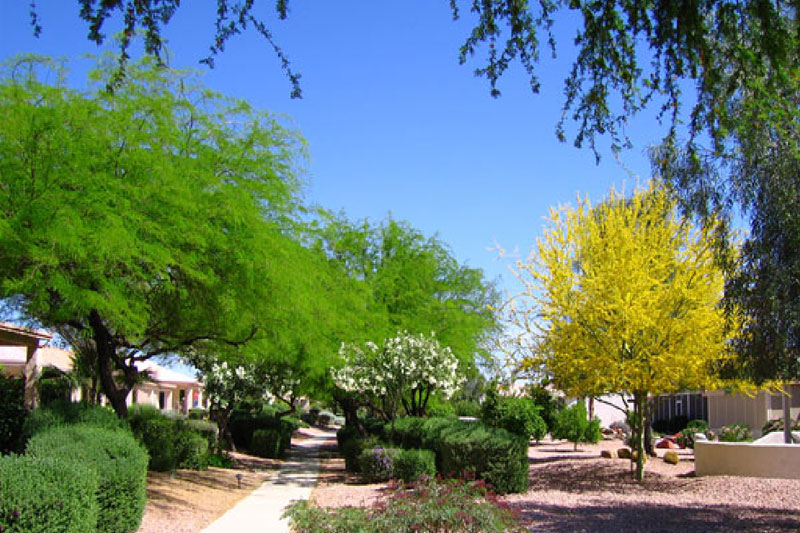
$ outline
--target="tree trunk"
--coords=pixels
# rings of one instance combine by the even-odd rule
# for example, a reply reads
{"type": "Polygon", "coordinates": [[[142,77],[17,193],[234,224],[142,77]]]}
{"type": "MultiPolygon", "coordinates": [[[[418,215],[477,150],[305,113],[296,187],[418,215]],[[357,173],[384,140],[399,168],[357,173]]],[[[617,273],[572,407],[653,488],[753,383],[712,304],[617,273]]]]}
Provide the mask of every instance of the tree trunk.
{"type": "Polygon", "coordinates": [[[336,402],[341,408],[347,425],[356,428],[360,436],[364,437],[366,435],[366,431],[363,425],[359,419],[357,413],[359,407],[359,403],[356,399],[336,390],[333,395],[336,402]]]}
{"type": "Polygon", "coordinates": [[[782,405],[783,409],[784,437],[784,443],[789,444],[793,443],[792,434],[792,423],[790,411],[791,401],[790,389],[788,386],[787,389],[786,394],[783,395],[783,401],[782,405]]]}
{"type": "Polygon", "coordinates": [[[128,412],[126,399],[136,380],[136,366],[123,365],[124,380],[125,384],[122,388],[118,387],[113,374],[116,369],[114,365],[115,361],[117,345],[96,309],[89,313],[89,322],[97,349],[99,377],[102,390],[108,399],[119,418],[127,419],[128,412]]]}
{"type": "Polygon", "coordinates": [[[216,422],[218,429],[218,442],[223,443],[225,448],[232,451],[237,451],[230,429],[230,416],[232,411],[230,409],[222,410],[211,408],[209,414],[212,420],[216,422]]]}
{"type": "Polygon", "coordinates": [[[645,459],[644,442],[644,426],[648,418],[647,411],[648,400],[646,391],[634,391],[635,412],[634,423],[634,444],[636,460],[635,479],[638,481],[642,481],[644,477],[644,463],[645,459]]]}
{"type": "Polygon", "coordinates": [[[648,401],[647,416],[644,421],[644,447],[645,453],[651,457],[656,457],[657,455],[653,447],[653,440],[651,422],[652,414],[654,410],[654,406],[652,401],[648,401]]]}

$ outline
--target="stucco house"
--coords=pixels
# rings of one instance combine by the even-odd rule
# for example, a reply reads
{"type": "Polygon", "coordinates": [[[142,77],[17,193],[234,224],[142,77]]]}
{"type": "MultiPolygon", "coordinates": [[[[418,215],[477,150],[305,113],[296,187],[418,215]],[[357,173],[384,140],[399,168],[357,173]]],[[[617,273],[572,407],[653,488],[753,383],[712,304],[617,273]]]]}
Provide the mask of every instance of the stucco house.
{"type": "MultiPolygon", "coordinates": [[[[12,376],[24,376],[26,380],[25,397],[26,406],[30,408],[38,406],[38,395],[35,384],[45,368],[52,367],[66,373],[72,371],[74,354],[69,350],[46,345],[53,339],[49,333],[0,322],[0,365],[4,374],[12,376]]],[[[138,370],[147,373],[150,379],[136,386],[127,399],[128,406],[136,403],[152,405],[164,411],[177,411],[185,413],[194,408],[206,408],[206,403],[203,393],[203,384],[194,378],[164,367],[151,361],[137,362],[138,370]]],[[[79,401],[86,397],[86,388],[75,388],[69,394],[71,401],[79,401]]],[[[105,404],[105,397],[100,398],[101,403],[105,404]]]]}

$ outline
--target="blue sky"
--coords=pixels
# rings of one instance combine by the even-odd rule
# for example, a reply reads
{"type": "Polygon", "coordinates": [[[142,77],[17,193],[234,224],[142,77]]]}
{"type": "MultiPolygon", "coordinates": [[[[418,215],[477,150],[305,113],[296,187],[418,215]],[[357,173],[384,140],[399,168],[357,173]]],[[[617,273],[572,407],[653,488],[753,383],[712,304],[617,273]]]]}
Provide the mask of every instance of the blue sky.
{"type": "MultiPolygon", "coordinates": [[[[302,73],[303,99],[289,99],[290,85],[269,47],[253,30],[232,40],[212,71],[198,64],[213,40],[214,2],[184,2],[166,32],[174,66],[201,68],[207,85],[227,95],[245,99],[255,107],[287,115],[309,143],[308,200],[335,211],[344,210],[350,218],[383,219],[390,211],[396,219],[407,220],[415,227],[448,243],[459,261],[484,269],[490,279],[501,278],[501,287],[513,289],[512,278],[492,248],[496,241],[509,251],[518,248],[524,257],[539,234],[549,207],[573,201],[577,193],[588,194],[594,201],[601,199],[612,185],[629,189],[651,175],[644,150],[664,134],[651,114],[632,121],[630,130],[635,146],[615,160],[603,142],[599,166],[590,150],[558,142],[554,133],[563,101],[563,81],[575,52],[569,47],[575,30],[570,16],[562,17],[556,28],[558,58],[553,60],[545,53],[539,67],[543,92],[532,95],[521,67],[515,67],[500,82],[501,98],[491,98],[487,82],[471,74],[480,62],[458,65],[458,48],[470,30],[469,19],[453,23],[446,0],[303,2],[294,0],[288,20],[278,21],[269,1],[259,7],[295,69],[302,73]]],[[[78,18],[77,0],[38,0],[43,33],[37,40],[30,27],[27,2],[0,0],[0,59],[27,51],[72,58],[101,51],[86,39],[87,25],[78,18]]],[[[73,82],[81,83],[85,60],[77,62],[73,82]]]]}

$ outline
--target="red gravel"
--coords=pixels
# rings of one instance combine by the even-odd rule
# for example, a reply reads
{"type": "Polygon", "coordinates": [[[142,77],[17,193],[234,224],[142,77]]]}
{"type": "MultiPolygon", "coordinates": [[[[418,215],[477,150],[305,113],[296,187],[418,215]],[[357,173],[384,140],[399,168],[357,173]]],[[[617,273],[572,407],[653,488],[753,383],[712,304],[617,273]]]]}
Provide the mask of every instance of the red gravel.
{"type": "MultiPolygon", "coordinates": [[[[578,452],[573,452],[573,445],[565,442],[544,442],[529,448],[531,489],[525,494],[509,495],[505,498],[518,513],[520,521],[532,531],[555,532],[705,532],[750,531],[755,532],[800,531],[800,480],[769,479],[720,476],[695,478],[692,450],[677,450],[682,460],[678,465],[666,464],[662,458],[666,450],[657,450],[659,457],[647,462],[645,480],[641,483],[633,482],[629,460],[600,458],[600,450],[623,447],[620,440],[606,440],[596,445],[581,445],[578,452]]],[[[332,455],[326,462],[321,480],[311,498],[320,506],[367,505],[382,494],[385,484],[359,485],[358,478],[345,475],[342,460],[332,455]]]]}

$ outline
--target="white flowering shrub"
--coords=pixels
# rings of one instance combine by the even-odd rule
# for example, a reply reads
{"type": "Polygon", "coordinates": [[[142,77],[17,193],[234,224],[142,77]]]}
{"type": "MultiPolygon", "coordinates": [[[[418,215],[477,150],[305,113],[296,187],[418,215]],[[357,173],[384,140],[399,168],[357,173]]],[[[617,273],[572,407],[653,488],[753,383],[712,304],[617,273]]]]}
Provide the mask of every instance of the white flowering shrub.
{"type": "Polygon", "coordinates": [[[363,347],[353,344],[342,344],[339,353],[346,363],[343,367],[331,370],[332,377],[338,387],[348,392],[379,397],[389,412],[385,413],[388,418],[393,418],[399,403],[403,403],[408,413],[415,415],[422,415],[431,392],[438,389],[447,397],[453,394],[465,379],[459,374],[458,361],[449,347],[442,347],[433,335],[411,335],[404,331],[393,338],[386,339],[381,347],[369,341],[363,347]]]}

